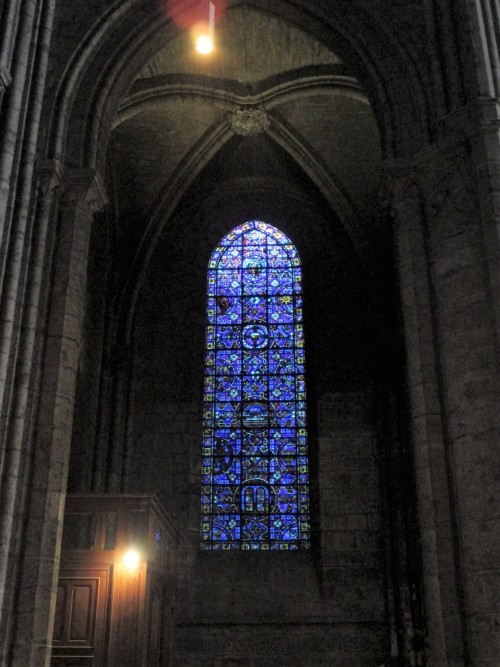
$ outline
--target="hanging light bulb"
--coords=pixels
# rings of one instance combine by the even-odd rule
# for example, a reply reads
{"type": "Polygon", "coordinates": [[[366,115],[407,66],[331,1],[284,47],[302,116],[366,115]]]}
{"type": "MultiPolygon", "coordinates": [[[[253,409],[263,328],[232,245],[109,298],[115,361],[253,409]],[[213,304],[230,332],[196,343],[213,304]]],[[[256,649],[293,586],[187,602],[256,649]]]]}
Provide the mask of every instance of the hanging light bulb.
{"type": "Polygon", "coordinates": [[[196,42],[196,50],[203,55],[208,55],[214,50],[214,35],[215,13],[215,5],[211,0],[209,3],[209,11],[208,30],[199,35],[196,42]]]}

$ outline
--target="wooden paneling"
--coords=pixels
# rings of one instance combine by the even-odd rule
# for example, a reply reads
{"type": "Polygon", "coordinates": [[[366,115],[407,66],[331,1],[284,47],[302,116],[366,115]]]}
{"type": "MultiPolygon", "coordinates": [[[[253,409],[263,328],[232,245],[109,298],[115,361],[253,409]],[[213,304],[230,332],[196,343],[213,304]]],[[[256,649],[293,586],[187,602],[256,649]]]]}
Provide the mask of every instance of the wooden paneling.
{"type": "Polygon", "coordinates": [[[109,569],[90,570],[80,569],[75,570],[69,569],[61,569],[58,588],[53,639],[52,665],[60,667],[69,667],[85,665],[89,667],[97,667],[102,664],[106,627],[106,614],[110,575],[109,569]]]}
{"type": "Polygon", "coordinates": [[[174,528],[155,497],[147,495],[82,494],[67,496],[61,565],[54,625],[52,659],[51,666],[56,667],[168,667],[172,660],[173,598],[176,542],[178,538],[174,528]],[[131,570],[124,565],[123,556],[131,548],[136,548],[140,556],[139,568],[131,570]]]}

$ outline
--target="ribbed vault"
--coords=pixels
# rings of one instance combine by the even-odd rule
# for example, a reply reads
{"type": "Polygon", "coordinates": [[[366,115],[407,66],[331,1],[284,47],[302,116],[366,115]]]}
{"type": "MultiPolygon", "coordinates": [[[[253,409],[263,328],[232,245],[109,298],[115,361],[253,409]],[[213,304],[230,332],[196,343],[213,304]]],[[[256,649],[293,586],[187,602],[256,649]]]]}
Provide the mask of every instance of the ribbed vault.
{"type": "Polygon", "coordinates": [[[427,107],[428,93],[421,84],[417,54],[418,44],[399,43],[395,26],[361,0],[344,8],[344,1],[294,4],[280,0],[232,0],[216,24],[217,50],[206,61],[195,56],[189,31],[181,31],[152,0],[132,0],[108,5],[97,23],[89,12],[87,31],[81,22],[82,39],[78,50],[70,55],[68,67],[52,80],[58,81],[47,154],[70,167],[98,169],[106,178],[119,228],[117,253],[119,320],[128,332],[135,302],[157,242],[183,198],[199,196],[196,183],[199,175],[216,168],[216,187],[230,187],[232,175],[215,157],[227,145],[237,150],[240,140],[231,124],[232,114],[246,109],[266,114],[269,122],[258,138],[263,149],[276,156],[274,173],[255,156],[238,155],[247,170],[238,175],[244,180],[278,178],[301,195],[312,188],[347,234],[367,276],[376,276],[384,259],[387,224],[379,199],[382,157],[413,153],[429,140],[430,114],[427,107]]]}

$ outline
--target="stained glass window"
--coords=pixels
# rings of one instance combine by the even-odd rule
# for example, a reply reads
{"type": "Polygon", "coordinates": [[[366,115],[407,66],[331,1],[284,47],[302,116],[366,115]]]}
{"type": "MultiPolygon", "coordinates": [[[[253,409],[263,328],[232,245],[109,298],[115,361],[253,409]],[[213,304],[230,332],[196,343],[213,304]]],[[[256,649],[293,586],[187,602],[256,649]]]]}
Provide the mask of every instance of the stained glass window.
{"type": "Polygon", "coordinates": [[[298,253],[288,238],[274,227],[259,221],[251,221],[238,226],[225,236],[212,254],[208,272],[208,308],[202,477],[202,548],[208,550],[294,550],[309,548],[308,462],[307,458],[301,268],[298,253]]]}

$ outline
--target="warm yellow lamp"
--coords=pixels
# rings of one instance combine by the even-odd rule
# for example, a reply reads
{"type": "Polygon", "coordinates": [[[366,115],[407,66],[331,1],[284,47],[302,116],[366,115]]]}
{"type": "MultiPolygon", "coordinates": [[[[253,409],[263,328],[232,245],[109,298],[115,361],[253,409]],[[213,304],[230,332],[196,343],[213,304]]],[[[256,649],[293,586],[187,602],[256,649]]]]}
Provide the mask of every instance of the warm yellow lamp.
{"type": "Polygon", "coordinates": [[[127,569],[132,571],[137,569],[139,565],[140,559],[140,555],[135,549],[131,549],[125,553],[123,559],[123,563],[127,569]]]}
{"type": "Polygon", "coordinates": [[[208,34],[203,34],[198,37],[196,45],[196,49],[200,54],[205,55],[210,54],[213,50],[214,45],[213,44],[213,39],[208,34]]]}

